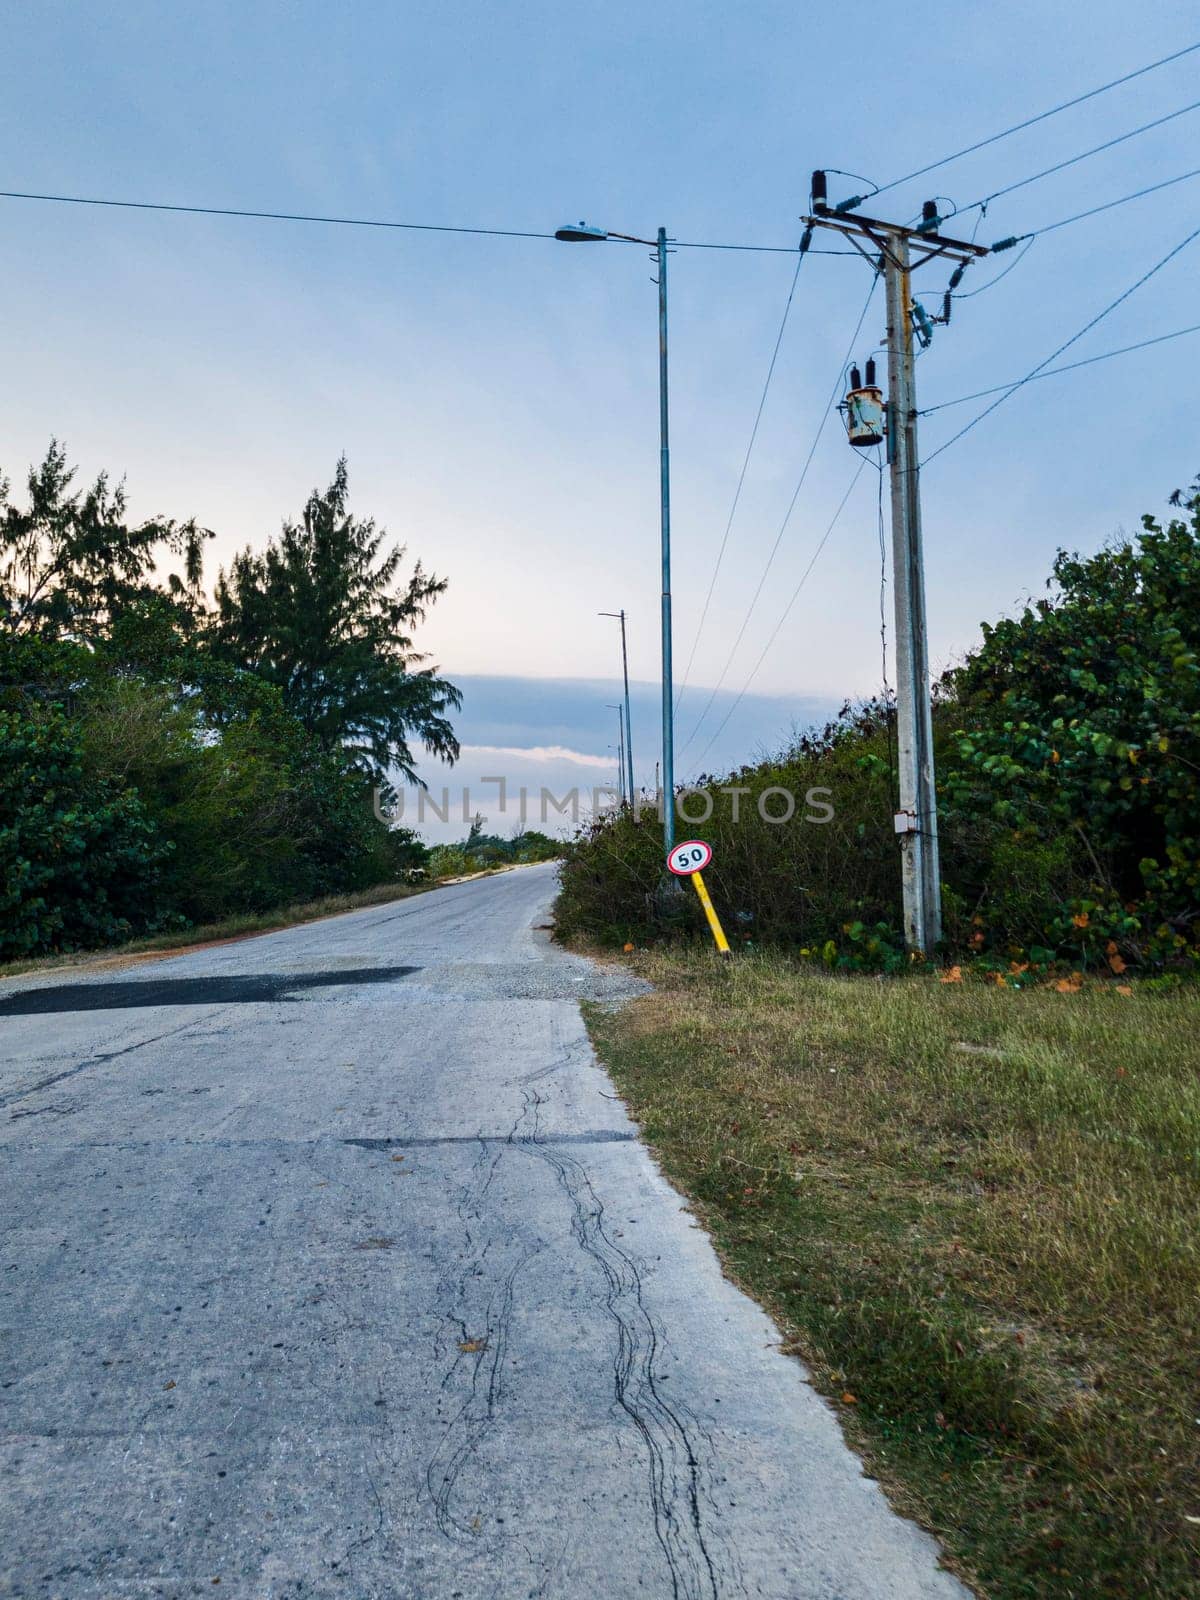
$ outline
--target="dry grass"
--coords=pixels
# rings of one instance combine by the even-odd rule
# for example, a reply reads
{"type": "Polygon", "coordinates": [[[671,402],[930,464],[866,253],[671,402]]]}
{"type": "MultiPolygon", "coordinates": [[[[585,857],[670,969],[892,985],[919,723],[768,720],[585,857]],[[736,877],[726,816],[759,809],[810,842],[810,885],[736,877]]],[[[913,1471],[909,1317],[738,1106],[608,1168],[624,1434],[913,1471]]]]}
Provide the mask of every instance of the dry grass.
{"type": "Polygon", "coordinates": [[[1147,1596],[1165,1600],[1200,1594],[1200,1411],[1196,1395],[1200,1172],[1200,992],[1118,994],[1112,987],[1074,994],[830,975],[764,955],[720,968],[698,954],[637,957],[657,991],[618,1014],[591,1011],[594,1039],[669,1173],[697,1202],[733,1274],[772,1311],[821,1386],[842,1404],[853,1439],[900,1502],[935,1530],[958,1565],[994,1600],[1147,1596]]]}

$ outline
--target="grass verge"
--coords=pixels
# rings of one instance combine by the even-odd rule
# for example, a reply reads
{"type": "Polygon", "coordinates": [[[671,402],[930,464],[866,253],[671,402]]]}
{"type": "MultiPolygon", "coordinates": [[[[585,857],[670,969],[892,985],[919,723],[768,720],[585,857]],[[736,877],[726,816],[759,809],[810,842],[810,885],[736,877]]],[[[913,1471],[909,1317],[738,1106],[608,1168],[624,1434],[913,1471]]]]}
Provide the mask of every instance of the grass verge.
{"type": "Polygon", "coordinates": [[[668,1174],[694,1200],[732,1275],[775,1315],[786,1341],[841,1410],[852,1440],[899,1505],[938,1534],[953,1564],[993,1600],[1084,1600],[1200,1596],[1200,1413],[1196,1392],[1200,1174],[1200,992],[1016,991],[916,977],[893,980],[835,976],[765,954],[718,968],[707,954],[652,954],[633,958],[656,990],[618,1013],[589,1008],[592,1038],[668,1174]]]}

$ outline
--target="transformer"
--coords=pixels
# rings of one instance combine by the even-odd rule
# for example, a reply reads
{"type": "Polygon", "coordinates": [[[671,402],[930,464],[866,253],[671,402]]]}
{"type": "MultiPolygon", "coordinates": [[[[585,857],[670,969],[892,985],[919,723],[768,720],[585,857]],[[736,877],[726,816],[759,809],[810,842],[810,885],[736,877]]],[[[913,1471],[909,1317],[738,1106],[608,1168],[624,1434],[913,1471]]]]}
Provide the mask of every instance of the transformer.
{"type": "Polygon", "coordinates": [[[865,384],[857,367],[851,368],[851,386],[842,405],[850,444],[856,447],[870,447],[882,443],[886,436],[886,422],[883,395],[876,382],[876,367],[873,358],[866,362],[866,379],[865,384]]]}

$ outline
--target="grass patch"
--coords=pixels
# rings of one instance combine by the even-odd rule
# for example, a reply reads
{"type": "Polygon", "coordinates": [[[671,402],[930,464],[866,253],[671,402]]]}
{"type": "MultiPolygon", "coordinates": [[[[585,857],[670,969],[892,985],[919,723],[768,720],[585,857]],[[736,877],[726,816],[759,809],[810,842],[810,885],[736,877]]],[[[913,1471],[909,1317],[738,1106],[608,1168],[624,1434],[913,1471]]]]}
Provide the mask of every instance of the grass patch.
{"type": "Polygon", "coordinates": [[[707,954],[653,954],[634,958],[656,991],[617,1013],[589,1007],[589,1025],[599,1051],[672,1179],[694,1199],[732,1275],[775,1314],[787,1342],[840,1405],[853,1441],[898,1503],[938,1534],[954,1564],[994,1600],[1200,1596],[1200,1445],[1196,1331],[1200,1284],[1200,992],[1013,991],[916,977],[894,980],[835,976],[767,954],[718,967],[707,954]]]}

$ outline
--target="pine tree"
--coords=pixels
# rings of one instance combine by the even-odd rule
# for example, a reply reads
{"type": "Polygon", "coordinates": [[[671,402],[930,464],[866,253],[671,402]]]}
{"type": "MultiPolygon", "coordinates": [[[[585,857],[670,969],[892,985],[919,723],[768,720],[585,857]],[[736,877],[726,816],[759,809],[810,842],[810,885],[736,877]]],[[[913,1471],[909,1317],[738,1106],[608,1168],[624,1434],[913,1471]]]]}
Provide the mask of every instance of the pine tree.
{"type": "Polygon", "coordinates": [[[348,513],[348,468],[343,456],[328,489],[311,493],[299,522],[288,522],[261,554],[245,549],[218,578],[214,650],[280,687],[287,708],[328,751],[340,748],[376,782],[387,783],[389,771],[417,783],[411,739],[448,762],[458,757],[459,747],[446,713],[461,706],[461,695],[413,645],[413,631],[446,588],[446,581],[425,573],[419,561],[404,578],[405,546],[387,546],[386,530],[348,513]]]}

